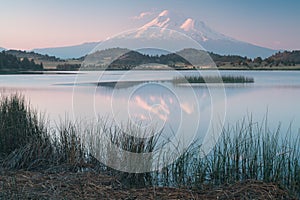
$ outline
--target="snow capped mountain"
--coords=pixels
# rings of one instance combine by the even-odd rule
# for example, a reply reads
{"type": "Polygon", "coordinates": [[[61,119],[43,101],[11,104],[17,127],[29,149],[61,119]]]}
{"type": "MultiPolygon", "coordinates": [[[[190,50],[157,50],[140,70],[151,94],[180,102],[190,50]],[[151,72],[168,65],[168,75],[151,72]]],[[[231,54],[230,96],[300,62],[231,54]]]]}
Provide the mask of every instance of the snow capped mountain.
{"type": "MultiPolygon", "coordinates": [[[[235,55],[246,56],[251,58],[260,57],[264,58],[270,56],[277,51],[270,49],[239,41],[231,37],[227,36],[212,29],[207,25],[203,21],[189,17],[186,17],[180,14],[174,13],[167,10],[164,10],[144,25],[138,29],[139,30],[131,35],[124,36],[128,40],[124,42],[131,43],[133,47],[141,45],[141,42],[146,42],[138,38],[145,37],[152,39],[160,37],[161,41],[155,41],[163,46],[159,49],[171,51],[170,50],[177,48],[171,46],[175,46],[176,39],[172,38],[168,38],[168,34],[162,34],[158,31],[152,31],[149,29],[154,28],[164,30],[164,29],[173,30],[183,33],[197,42],[207,51],[223,55],[235,55]],[[169,47],[171,49],[164,49],[163,47],[169,47]]],[[[44,54],[53,55],[62,58],[75,58],[83,56],[91,52],[99,43],[95,42],[96,43],[87,43],[80,45],[66,47],[62,47],[41,49],[34,49],[33,51],[44,54]]],[[[151,48],[151,46],[145,43],[144,48],[151,48]]],[[[119,47],[128,48],[127,45],[119,47]]]]}
{"type": "Polygon", "coordinates": [[[183,33],[190,37],[202,45],[204,49],[208,51],[224,55],[237,55],[246,56],[252,58],[260,56],[261,57],[266,57],[270,56],[277,51],[270,49],[250,44],[251,43],[242,42],[213,30],[202,21],[183,16],[169,11],[168,10],[164,10],[156,17],[145,25],[141,27],[141,30],[145,30],[152,27],[164,28],[178,31],[183,33]]]}
{"type": "Polygon", "coordinates": [[[188,31],[195,30],[194,25],[194,20],[190,18],[189,18],[179,27],[185,31],[188,31]]]}
{"type": "Polygon", "coordinates": [[[7,49],[0,47],[0,52],[4,51],[5,50],[7,49]]]}
{"type": "Polygon", "coordinates": [[[151,27],[167,28],[170,29],[185,33],[189,36],[193,36],[193,40],[194,39],[199,42],[200,41],[206,41],[210,39],[216,40],[218,39],[222,39],[233,40],[233,39],[217,32],[208,27],[204,22],[185,17],[175,13],[173,13],[167,10],[162,11],[158,16],[148,23],[143,26],[142,29],[145,29],[151,27]]]}

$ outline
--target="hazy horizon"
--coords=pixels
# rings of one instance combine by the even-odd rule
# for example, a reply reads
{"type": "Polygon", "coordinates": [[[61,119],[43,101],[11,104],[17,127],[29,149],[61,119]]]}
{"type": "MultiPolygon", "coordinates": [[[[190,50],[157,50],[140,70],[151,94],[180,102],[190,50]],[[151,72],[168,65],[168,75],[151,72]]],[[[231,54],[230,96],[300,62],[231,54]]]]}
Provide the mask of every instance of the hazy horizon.
{"type": "Polygon", "coordinates": [[[31,50],[37,48],[45,48],[75,45],[90,42],[98,42],[121,32],[140,27],[149,21],[162,11],[166,9],[175,12],[181,13],[185,16],[194,18],[203,21],[211,28],[227,36],[256,45],[278,50],[293,50],[300,49],[300,29],[298,20],[300,16],[299,10],[300,4],[298,1],[289,0],[285,1],[276,0],[271,3],[256,0],[247,2],[235,0],[226,1],[202,1],[192,0],[188,2],[180,1],[166,1],[162,2],[157,0],[151,1],[116,1],[112,2],[94,1],[72,1],[72,2],[53,0],[39,1],[41,2],[31,0],[27,1],[18,0],[14,1],[7,1],[1,0],[0,22],[3,28],[0,33],[0,47],[11,49],[31,50]]]}

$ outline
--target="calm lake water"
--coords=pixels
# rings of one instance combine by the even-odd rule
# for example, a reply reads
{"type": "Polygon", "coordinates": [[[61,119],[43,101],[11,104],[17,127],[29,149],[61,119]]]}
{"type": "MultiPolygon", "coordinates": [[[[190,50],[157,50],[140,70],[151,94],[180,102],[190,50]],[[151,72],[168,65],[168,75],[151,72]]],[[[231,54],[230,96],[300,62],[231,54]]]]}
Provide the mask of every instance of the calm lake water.
{"type": "MultiPolygon", "coordinates": [[[[188,133],[195,132],[203,138],[213,124],[233,125],[245,118],[252,116],[253,122],[261,122],[267,117],[270,130],[276,130],[280,123],[282,132],[286,132],[292,122],[292,131],[294,135],[299,134],[300,120],[300,71],[220,71],[221,75],[241,75],[255,78],[255,83],[241,84],[219,84],[173,85],[169,80],[176,76],[191,75],[199,73],[194,71],[114,71],[88,72],[76,74],[16,75],[0,75],[0,87],[6,94],[17,91],[24,94],[33,107],[46,114],[51,121],[62,119],[66,116],[80,120],[92,120],[99,116],[109,117],[121,126],[128,121],[143,128],[155,127],[159,129],[163,128],[171,133],[179,130],[188,133]]],[[[213,74],[217,72],[205,71],[202,74],[213,74]]]]}

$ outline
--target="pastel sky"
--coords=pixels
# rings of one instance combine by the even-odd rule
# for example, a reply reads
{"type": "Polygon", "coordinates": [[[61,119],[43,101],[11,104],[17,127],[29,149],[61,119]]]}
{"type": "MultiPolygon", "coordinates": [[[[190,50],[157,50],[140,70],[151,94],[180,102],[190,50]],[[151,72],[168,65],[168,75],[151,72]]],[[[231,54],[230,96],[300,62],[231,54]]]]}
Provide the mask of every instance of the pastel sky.
{"type": "Polygon", "coordinates": [[[300,0],[294,0],[193,0],[88,0],[44,0],[40,1],[36,0],[0,0],[0,47],[11,49],[20,49],[29,50],[34,48],[38,48],[73,45],[88,42],[100,41],[106,38],[124,31],[138,27],[147,22],[159,12],[166,9],[173,11],[179,12],[186,16],[202,20],[213,29],[231,37],[254,44],[275,49],[300,49],[300,0]]]}

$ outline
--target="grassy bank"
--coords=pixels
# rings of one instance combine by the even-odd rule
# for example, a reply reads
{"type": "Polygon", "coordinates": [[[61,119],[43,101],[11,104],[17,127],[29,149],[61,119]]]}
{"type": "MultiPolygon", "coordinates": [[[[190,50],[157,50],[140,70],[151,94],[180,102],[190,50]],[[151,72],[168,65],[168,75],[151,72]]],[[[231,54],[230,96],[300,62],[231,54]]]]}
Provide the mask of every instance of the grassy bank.
{"type": "MultiPolygon", "coordinates": [[[[107,161],[117,157],[110,157],[107,144],[103,144],[100,139],[105,136],[109,138],[111,142],[121,148],[134,153],[145,153],[152,152],[164,145],[160,140],[160,134],[145,139],[129,136],[128,133],[139,135],[139,130],[130,125],[119,127],[109,120],[101,120],[91,123],[62,122],[55,128],[50,128],[46,122],[27,104],[21,95],[14,95],[7,97],[2,97],[0,105],[0,165],[3,170],[20,170],[59,173],[69,172],[76,173],[86,171],[114,176],[122,183],[123,187],[149,187],[158,186],[177,187],[200,191],[208,187],[212,188],[235,183],[251,180],[261,181],[267,183],[274,183],[286,189],[291,193],[300,197],[300,138],[291,137],[294,133],[288,130],[286,136],[282,137],[280,127],[274,132],[269,130],[267,122],[255,123],[251,119],[242,121],[231,127],[224,129],[216,145],[209,154],[202,156],[201,144],[196,142],[187,149],[176,161],[159,171],[144,173],[127,173],[118,171],[104,165],[95,158],[92,147],[100,146],[97,152],[104,156],[107,161]]],[[[169,151],[169,155],[158,155],[163,163],[165,158],[173,153],[169,151]]],[[[123,154],[116,156],[122,160],[123,154]]]]}

